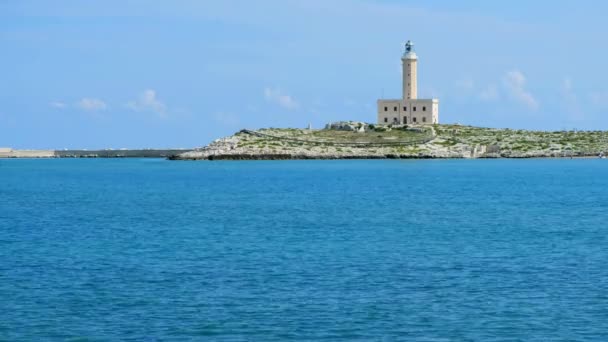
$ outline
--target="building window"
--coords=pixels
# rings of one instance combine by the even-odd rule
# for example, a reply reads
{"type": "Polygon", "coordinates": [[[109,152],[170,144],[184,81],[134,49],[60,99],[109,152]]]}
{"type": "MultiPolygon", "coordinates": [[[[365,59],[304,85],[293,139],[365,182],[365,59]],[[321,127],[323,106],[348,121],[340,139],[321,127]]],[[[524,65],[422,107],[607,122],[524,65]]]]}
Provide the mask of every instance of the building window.
{"type": "Polygon", "coordinates": [[[389,109],[385,106],[384,109],[385,112],[389,109]]]}
{"type": "Polygon", "coordinates": [[[388,118],[385,117],[384,120],[385,124],[386,123],[388,122],[388,118]]]}
{"type": "Polygon", "coordinates": [[[393,121],[393,122],[397,123],[398,121],[399,120],[395,117],[393,121]]]}
{"type": "Polygon", "coordinates": [[[403,120],[403,124],[407,124],[407,117],[404,117],[403,120]]]}
{"type": "Polygon", "coordinates": [[[422,120],[424,122],[426,122],[426,117],[423,117],[422,120]]]}
{"type": "Polygon", "coordinates": [[[404,106],[403,109],[403,111],[407,111],[407,107],[404,106]]]}
{"type": "Polygon", "coordinates": [[[394,109],[395,113],[397,111],[397,107],[395,105],[394,109]]]}
{"type": "Polygon", "coordinates": [[[416,121],[416,117],[413,117],[412,121],[415,123],[416,121]]]}
{"type": "Polygon", "coordinates": [[[416,111],[416,107],[414,105],[413,110],[414,111],[416,111]]]}
{"type": "Polygon", "coordinates": [[[426,111],[426,107],[424,105],[422,110],[425,111],[426,111]]]}

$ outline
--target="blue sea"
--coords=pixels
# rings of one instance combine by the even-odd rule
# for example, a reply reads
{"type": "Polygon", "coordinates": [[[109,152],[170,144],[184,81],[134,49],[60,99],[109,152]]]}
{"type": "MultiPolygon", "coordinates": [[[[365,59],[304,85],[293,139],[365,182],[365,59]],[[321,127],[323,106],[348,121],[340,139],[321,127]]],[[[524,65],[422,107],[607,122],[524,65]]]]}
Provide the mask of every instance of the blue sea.
{"type": "Polygon", "coordinates": [[[608,333],[608,161],[596,159],[271,161],[175,162],[157,159],[0,160],[0,340],[143,340],[147,341],[184,340],[254,341],[296,340],[427,341],[556,341],[607,341],[608,333]]]}

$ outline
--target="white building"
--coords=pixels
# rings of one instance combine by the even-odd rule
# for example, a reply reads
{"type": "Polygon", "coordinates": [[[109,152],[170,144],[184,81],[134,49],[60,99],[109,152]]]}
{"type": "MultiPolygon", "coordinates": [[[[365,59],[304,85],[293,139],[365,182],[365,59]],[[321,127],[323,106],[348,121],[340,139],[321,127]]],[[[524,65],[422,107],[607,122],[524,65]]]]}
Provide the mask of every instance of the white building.
{"type": "Polygon", "coordinates": [[[379,99],[377,102],[378,124],[434,124],[439,123],[438,114],[438,107],[439,103],[438,99],[417,99],[417,56],[413,49],[413,43],[409,40],[405,45],[405,51],[402,57],[402,64],[403,82],[402,89],[403,93],[401,99],[379,99]]]}

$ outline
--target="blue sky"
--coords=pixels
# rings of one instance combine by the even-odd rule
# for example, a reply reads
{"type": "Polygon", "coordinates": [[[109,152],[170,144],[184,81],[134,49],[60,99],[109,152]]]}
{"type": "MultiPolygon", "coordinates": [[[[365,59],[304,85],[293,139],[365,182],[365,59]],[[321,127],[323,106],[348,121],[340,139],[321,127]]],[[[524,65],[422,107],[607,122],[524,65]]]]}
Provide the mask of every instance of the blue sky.
{"type": "Polygon", "coordinates": [[[440,100],[440,122],[531,129],[608,129],[608,84],[605,66],[608,55],[606,15],[608,3],[601,1],[379,1],[365,0],[155,1],[141,0],[67,1],[0,0],[0,146],[19,148],[92,148],[183,147],[201,146],[243,128],[322,126],[329,121],[346,120],[375,121],[375,100],[383,95],[390,98],[400,97],[400,57],[404,40],[413,39],[419,59],[419,97],[437,96],[440,100]]]}

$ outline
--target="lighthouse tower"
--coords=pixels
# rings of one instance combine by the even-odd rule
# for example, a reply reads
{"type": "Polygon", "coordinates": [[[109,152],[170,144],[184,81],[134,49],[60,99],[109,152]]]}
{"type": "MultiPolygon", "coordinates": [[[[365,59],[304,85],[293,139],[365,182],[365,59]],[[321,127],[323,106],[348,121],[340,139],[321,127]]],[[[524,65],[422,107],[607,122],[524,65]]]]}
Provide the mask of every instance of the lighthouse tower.
{"type": "Polygon", "coordinates": [[[400,99],[381,99],[377,100],[377,119],[378,124],[393,125],[412,125],[435,124],[439,124],[439,100],[434,98],[426,99],[419,99],[417,89],[417,68],[418,58],[413,48],[414,44],[408,40],[405,44],[405,50],[401,58],[402,62],[402,95],[400,99]]]}
{"type": "Polygon", "coordinates": [[[409,39],[405,45],[405,50],[402,58],[403,86],[403,100],[417,99],[417,56],[413,48],[414,45],[409,39]]]}

